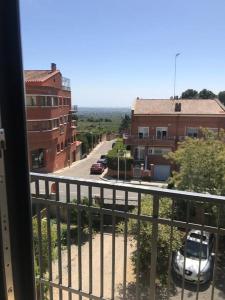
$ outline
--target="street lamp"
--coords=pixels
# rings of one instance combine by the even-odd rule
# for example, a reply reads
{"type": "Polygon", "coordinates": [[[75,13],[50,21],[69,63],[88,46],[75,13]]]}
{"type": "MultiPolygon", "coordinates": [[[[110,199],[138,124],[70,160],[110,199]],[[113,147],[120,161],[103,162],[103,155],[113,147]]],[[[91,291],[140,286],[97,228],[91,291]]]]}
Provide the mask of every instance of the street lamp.
{"type": "Polygon", "coordinates": [[[177,53],[175,56],[175,64],[174,79],[174,98],[175,100],[176,92],[176,64],[177,58],[180,54],[181,53],[177,53]]]}

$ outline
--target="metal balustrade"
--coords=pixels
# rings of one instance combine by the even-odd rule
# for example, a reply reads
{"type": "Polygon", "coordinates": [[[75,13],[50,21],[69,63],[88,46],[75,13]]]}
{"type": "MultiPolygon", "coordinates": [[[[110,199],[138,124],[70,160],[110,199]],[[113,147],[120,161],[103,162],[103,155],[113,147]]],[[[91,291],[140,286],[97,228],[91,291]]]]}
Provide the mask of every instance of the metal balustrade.
{"type": "MultiPolygon", "coordinates": [[[[207,299],[224,299],[224,289],[218,282],[221,277],[221,264],[220,259],[225,247],[224,243],[225,229],[223,222],[225,207],[225,197],[142,186],[136,186],[129,184],[107,182],[31,173],[31,183],[33,214],[33,218],[37,220],[38,244],[37,248],[38,258],[37,294],[39,299],[58,299],[149,299],[184,299],[188,294],[187,285],[184,274],[177,282],[173,270],[173,258],[172,243],[174,239],[174,231],[177,230],[182,234],[185,245],[187,240],[187,233],[192,229],[213,233],[215,237],[214,262],[211,279],[207,291],[207,299]],[[146,279],[144,282],[141,266],[143,227],[151,223],[151,256],[146,263],[146,279]],[[168,228],[168,254],[166,258],[160,257],[159,240],[159,233],[164,228],[168,228]],[[160,274],[157,265],[160,259],[166,259],[166,284],[159,285],[160,274]],[[44,239],[43,218],[46,222],[47,248],[47,273],[44,269],[43,245],[44,239]],[[52,226],[55,226],[57,237],[56,242],[57,258],[52,257],[52,226]],[[168,203],[171,210],[170,217],[165,217],[161,211],[162,199],[168,203]],[[129,233],[129,222],[134,222],[136,227],[136,241],[129,233]],[[193,213],[193,207],[197,207],[202,213],[198,223],[193,213]],[[131,256],[133,251],[136,251],[136,259],[135,272],[131,267],[131,256]],[[152,208],[150,213],[143,212],[143,205],[147,200],[152,208]],[[206,214],[212,202],[214,207],[214,219],[206,214]],[[66,229],[65,246],[62,245],[62,225],[66,229]],[[122,223],[123,230],[118,232],[118,224],[122,223]],[[86,218],[86,232],[84,235],[84,218],[86,218]],[[72,217],[74,210],[76,214],[75,222],[72,217]],[[186,208],[178,210],[179,205],[186,208]]],[[[194,286],[194,299],[201,299],[202,287],[199,274],[198,280],[194,286]]],[[[185,253],[184,268],[187,258],[187,253],[185,253]]]]}

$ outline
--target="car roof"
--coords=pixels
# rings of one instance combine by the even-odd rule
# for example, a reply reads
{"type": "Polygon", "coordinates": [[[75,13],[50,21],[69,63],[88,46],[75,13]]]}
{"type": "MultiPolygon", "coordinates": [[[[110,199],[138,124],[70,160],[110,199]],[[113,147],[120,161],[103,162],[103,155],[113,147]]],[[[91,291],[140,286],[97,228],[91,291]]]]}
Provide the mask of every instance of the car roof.
{"type": "Polygon", "coordinates": [[[202,244],[207,244],[209,243],[210,233],[205,231],[197,230],[190,230],[190,232],[188,234],[187,239],[193,241],[201,243],[202,240],[202,244]]]}

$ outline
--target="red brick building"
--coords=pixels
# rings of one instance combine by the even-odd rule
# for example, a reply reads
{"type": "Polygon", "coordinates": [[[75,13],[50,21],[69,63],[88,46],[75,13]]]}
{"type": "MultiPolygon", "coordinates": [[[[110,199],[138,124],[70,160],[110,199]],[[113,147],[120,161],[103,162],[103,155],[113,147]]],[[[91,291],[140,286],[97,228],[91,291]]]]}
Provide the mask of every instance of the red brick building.
{"type": "Polygon", "coordinates": [[[28,143],[29,149],[29,162],[31,171],[44,172],[52,172],[67,166],[76,160],[77,147],[80,143],[76,141],[76,111],[71,109],[71,94],[69,80],[62,77],[62,75],[60,71],[56,69],[54,62],[51,66],[51,70],[29,70],[25,71],[26,104],[27,118],[28,143]]]}
{"type": "Polygon", "coordinates": [[[163,180],[167,179],[171,171],[171,164],[162,156],[170,151],[176,150],[179,141],[182,141],[186,136],[195,137],[199,137],[201,128],[207,128],[217,132],[221,128],[225,129],[225,107],[216,99],[183,99],[179,100],[153,99],[141,99],[137,98],[132,109],[131,124],[131,133],[125,141],[126,145],[130,146],[135,161],[143,164],[145,169],[150,169],[154,180],[163,180]]]}

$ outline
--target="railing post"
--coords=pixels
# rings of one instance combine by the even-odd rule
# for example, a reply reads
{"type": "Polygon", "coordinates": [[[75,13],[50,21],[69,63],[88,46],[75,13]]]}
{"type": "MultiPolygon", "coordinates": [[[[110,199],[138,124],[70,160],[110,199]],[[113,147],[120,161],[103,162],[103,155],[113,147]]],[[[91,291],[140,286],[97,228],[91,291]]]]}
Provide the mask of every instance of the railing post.
{"type": "Polygon", "coordinates": [[[151,240],[152,246],[151,255],[151,259],[150,278],[150,299],[153,300],[155,299],[155,282],[156,276],[157,256],[157,251],[158,231],[158,224],[159,204],[159,196],[155,195],[153,197],[153,213],[152,232],[152,236],[151,240]]]}

